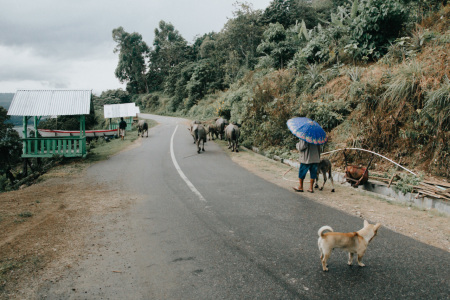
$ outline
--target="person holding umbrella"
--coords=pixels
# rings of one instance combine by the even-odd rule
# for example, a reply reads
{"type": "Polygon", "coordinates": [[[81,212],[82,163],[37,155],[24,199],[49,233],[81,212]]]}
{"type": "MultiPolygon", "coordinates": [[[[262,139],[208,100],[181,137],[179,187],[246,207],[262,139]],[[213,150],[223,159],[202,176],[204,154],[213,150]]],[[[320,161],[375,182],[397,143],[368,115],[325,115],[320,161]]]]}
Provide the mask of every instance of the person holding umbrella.
{"type": "Polygon", "coordinates": [[[296,145],[296,147],[299,152],[299,160],[300,164],[299,173],[299,187],[293,187],[293,189],[298,192],[303,192],[303,182],[308,171],[310,172],[310,186],[308,192],[313,193],[314,182],[317,178],[317,173],[318,165],[320,161],[321,145],[327,141],[326,133],[320,126],[318,123],[310,119],[302,117],[297,117],[287,121],[287,125],[291,132],[301,140],[296,145]]]}
{"type": "Polygon", "coordinates": [[[314,191],[313,189],[314,183],[317,178],[317,173],[318,165],[320,161],[321,146],[319,145],[308,143],[302,140],[300,140],[296,145],[296,147],[299,152],[299,160],[300,164],[299,173],[299,187],[293,187],[294,190],[298,192],[303,192],[303,182],[305,178],[308,171],[310,172],[310,185],[307,191],[313,193],[314,191]]]}

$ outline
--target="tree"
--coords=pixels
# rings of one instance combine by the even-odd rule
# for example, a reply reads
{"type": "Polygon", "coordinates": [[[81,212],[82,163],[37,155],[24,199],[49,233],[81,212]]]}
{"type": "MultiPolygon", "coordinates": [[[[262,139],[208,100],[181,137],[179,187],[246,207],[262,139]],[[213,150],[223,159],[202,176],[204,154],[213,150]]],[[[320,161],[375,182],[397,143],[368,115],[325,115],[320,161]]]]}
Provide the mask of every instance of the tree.
{"type": "Polygon", "coordinates": [[[268,29],[264,33],[264,39],[261,43],[257,48],[258,52],[263,53],[271,58],[275,64],[274,67],[280,69],[284,68],[286,64],[294,55],[297,49],[298,33],[291,35],[292,31],[286,31],[281,24],[278,23],[274,24],[270,24],[268,29]]]}
{"type": "Polygon", "coordinates": [[[114,75],[119,79],[121,83],[127,82],[127,90],[133,93],[138,93],[149,92],[146,75],[146,59],[150,51],[150,50],[146,43],[142,40],[142,36],[137,33],[127,33],[121,26],[112,31],[113,40],[117,43],[113,53],[119,53],[119,62],[114,75]]]}
{"type": "Polygon", "coordinates": [[[197,104],[198,100],[204,97],[207,92],[216,88],[217,80],[216,75],[219,74],[215,71],[214,64],[208,59],[204,59],[196,63],[192,74],[188,83],[187,81],[186,89],[188,93],[188,100],[186,104],[186,108],[189,109],[194,105],[197,104]]]}
{"type": "Polygon", "coordinates": [[[159,27],[154,30],[155,36],[153,44],[154,48],[150,53],[149,76],[153,79],[154,83],[159,86],[159,90],[163,88],[163,83],[172,68],[178,64],[186,60],[188,52],[187,42],[175,28],[171,23],[167,23],[162,20],[159,23],[159,27]]]}
{"type": "Polygon", "coordinates": [[[212,58],[217,52],[217,40],[219,34],[214,32],[204,34],[203,36],[197,36],[195,39],[193,44],[189,47],[190,51],[189,55],[188,60],[193,61],[205,58],[212,58]]]}
{"type": "Polygon", "coordinates": [[[103,109],[104,104],[117,104],[128,103],[132,102],[132,100],[130,94],[126,91],[121,90],[123,89],[114,89],[116,90],[111,90],[103,91],[100,96],[97,96],[93,95],[92,97],[92,101],[94,104],[95,109],[103,109]]]}
{"type": "Polygon", "coordinates": [[[405,23],[408,19],[408,11],[407,7],[396,0],[363,0],[357,7],[357,13],[349,27],[350,40],[348,49],[354,49],[352,52],[355,58],[374,59],[378,59],[384,55],[387,51],[387,46],[393,42],[398,37],[402,30],[405,23]]]}
{"type": "Polygon", "coordinates": [[[171,96],[170,109],[172,111],[176,111],[179,107],[183,100],[188,97],[188,92],[186,86],[190,79],[194,71],[195,66],[195,62],[183,62],[170,69],[169,73],[165,80],[165,87],[164,92],[171,96]]]}
{"type": "Polygon", "coordinates": [[[5,175],[9,179],[11,183],[15,180],[15,178],[11,171],[16,164],[20,162],[22,146],[19,137],[18,132],[13,129],[13,124],[5,122],[10,118],[7,114],[7,110],[0,106],[0,175],[5,175]]]}
{"type": "MultiPolygon", "coordinates": [[[[312,1],[306,0],[273,0],[269,6],[265,9],[261,19],[262,24],[279,23],[285,27],[283,28],[287,28],[294,25],[301,20],[304,20],[308,28],[316,26],[318,22],[317,14],[315,9],[312,5],[312,1]]],[[[332,4],[327,7],[331,8],[332,4]]],[[[324,9],[320,7],[320,9],[324,9]]]]}
{"type": "Polygon", "coordinates": [[[284,26],[288,26],[292,24],[289,13],[289,9],[292,1],[288,0],[273,0],[270,4],[264,11],[264,13],[261,19],[263,23],[270,24],[274,23],[278,23],[284,26]]]}
{"type": "Polygon", "coordinates": [[[233,12],[234,18],[230,19],[225,25],[220,35],[217,40],[216,48],[222,53],[219,56],[226,60],[223,63],[226,76],[231,82],[235,80],[241,68],[252,69],[257,62],[257,46],[260,44],[265,28],[259,21],[262,13],[260,10],[254,10],[251,4],[243,3],[237,3],[237,10],[233,12]]]}

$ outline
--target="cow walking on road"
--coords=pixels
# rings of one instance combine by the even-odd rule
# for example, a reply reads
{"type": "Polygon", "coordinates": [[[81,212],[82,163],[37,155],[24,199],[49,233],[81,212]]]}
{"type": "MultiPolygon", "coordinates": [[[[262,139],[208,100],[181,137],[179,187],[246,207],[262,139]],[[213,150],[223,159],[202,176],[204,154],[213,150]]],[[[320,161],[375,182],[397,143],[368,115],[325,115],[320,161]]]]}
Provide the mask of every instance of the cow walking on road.
{"type": "Polygon", "coordinates": [[[227,140],[228,144],[228,149],[232,148],[232,152],[239,152],[239,148],[238,150],[239,145],[238,143],[240,135],[240,130],[238,126],[233,124],[229,124],[225,129],[225,139],[227,140]]]}
{"type": "Polygon", "coordinates": [[[209,140],[214,140],[214,135],[216,139],[217,137],[218,139],[218,134],[217,125],[214,123],[210,124],[209,123],[206,127],[208,137],[209,135],[209,140]]]}
{"type": "Polygon", "coordinates": [[[188,129],[192,136],[194,141],[194,145],[196,142],[196,138],[195,140],[193,129],[194,125],[199,124],[201,124],[201,121],[195,120],[193,121],[192,121],[189,128],[188,129]]]}
{"type": "Polygon", "coordinates": [[[221,118],[220,118],[216,120],[216,129],[218,133],[221,140],[225,139],[224,138],[225,132],[225,127],[229,124],[227,119],[221,118]]]}
{"type": "Polygon", "coordinates": [[[138,131],[138,137],[140,134],[142,138],[144,134],[145,131],[146,133],[146,137],[148,137],[148,123],[143,120],[140,120],[137,125],[138,131]]]}
{"type": "Polygon", "coordinates": [[[197,146],[197,152],[200,153],[201,151],[205,151],[204,147],[204,143],[208,142],[207,141],[207,136],[205,127],[201,124],[193,124],[191,129],[191,133],[197,146]],[[202,146],[200,148],[200,142],[202,142],[202,146]]]}

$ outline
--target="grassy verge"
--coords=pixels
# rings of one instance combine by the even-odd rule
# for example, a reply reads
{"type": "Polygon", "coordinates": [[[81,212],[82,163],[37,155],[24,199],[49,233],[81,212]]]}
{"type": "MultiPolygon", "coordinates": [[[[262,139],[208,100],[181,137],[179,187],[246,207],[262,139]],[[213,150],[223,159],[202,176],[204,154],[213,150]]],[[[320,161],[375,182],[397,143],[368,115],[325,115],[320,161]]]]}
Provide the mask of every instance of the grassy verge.
{"type": "MultiPolygon", "coordinates": [[[[112,139],[109,143],[102,139],[97,140],[92,146],[91,142],[91,148],[89,154],[85,160],[86,163],[91,163],[104,160],[118,153],[134,143],[135,140],[138,139],[137,129],[133,127],[133,130],[126,132],[125,140],[117,139],[112,139]]],[[[147,120],[150,129],[151,128],[157,125],[157,122],[153,120],[147,120]]]]}
{"type": "MultiPolygon", "coordinates": [[[[103,139],[99,139],[90,143],[87,158],[73,158],[65,159],[57,166],[50,170],[39,179],[44,181],[46,178],[57,177],[64,175],[76,174],[83,170],[88,166],[94,163],[105,160],[132,145],[138,138],[137,129],[134,127],[132,131],[127,131],[124,140],[118,138],[114,138],[107,141],[103,139]]],[[[149,129],[157,125],[157,122],[152,120],[146,120],[149,125],[149,129]]]]}
{"type": "MultiPolygon", "coordinates": [[[[71,236],[71,232],[66,233],[70,220],[77,220],[72,209],[65,210],[67,202],[62,202],[67,188],[74,186],[69,184],[73,178],[81,177],[88,166],[104,160],[136,144],[138,138],[137,129],[126,133],[125,139],[112,139],[107,142],[103,138],[89,144],[89,153],[86,158],[56,158],[48,159],[49,168],[35,180],[31,181],[26,185],[34,184],[54,178],[62,178],[57,184],[48,186],[36,186],[8,193],[7,192],[0,194],[0,234],[0,242],[2,242],[0,249],[0,299],[11,299],[12,295],[21,292],[24,277],[36,277],[42,269],[48,265],[64,248],[63,246],[71,236]],[[10,237],[13,236],[14,242],[8,243],[3,240],[10,237]],[[35,219],[46,215],[45,219],[40,221],[35,219]]],[[[148,120],[149,127],[153,127],[158,124],[154,121],[148,120]]],[[[17,299],[26,299],[26,296],[17,296],[17,299]]],[[[52,184],[50,180],[46,183],[52,184]]]]}

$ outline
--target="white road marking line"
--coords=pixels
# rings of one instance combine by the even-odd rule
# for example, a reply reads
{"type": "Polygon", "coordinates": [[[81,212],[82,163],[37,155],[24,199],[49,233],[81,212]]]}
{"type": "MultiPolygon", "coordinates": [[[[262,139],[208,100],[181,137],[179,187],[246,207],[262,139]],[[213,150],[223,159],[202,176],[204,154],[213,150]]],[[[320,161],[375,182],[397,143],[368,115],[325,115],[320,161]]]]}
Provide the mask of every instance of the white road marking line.
{"type": "Polygon", "coordinates": [[[177,131],[178,125],[177,125],[172,135],[171,140],[170,147],[171,157],[174,165],[180,176],[186,183],[193,193],[197,195],[201,201],[206,202],[206,200],[186,176],[183,172],[178,164],[174,154],[173,146],[173,142],[176,131],[177,131]]]}

